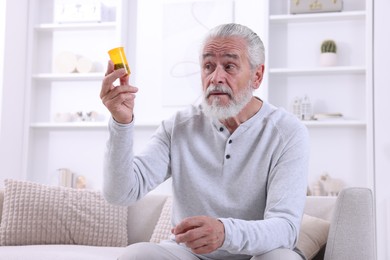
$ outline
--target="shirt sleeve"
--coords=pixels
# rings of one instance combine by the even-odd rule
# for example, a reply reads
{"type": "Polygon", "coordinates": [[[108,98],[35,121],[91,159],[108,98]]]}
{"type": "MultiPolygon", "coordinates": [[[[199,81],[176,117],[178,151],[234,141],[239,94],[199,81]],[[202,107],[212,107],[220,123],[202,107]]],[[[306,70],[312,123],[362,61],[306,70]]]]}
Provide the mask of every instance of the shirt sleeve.
{"type": "Polygon", "coordinates": [[[111,118],[108,125],[109,133],[106,150],[104,158],[103,187],[103,195],[108,202],[121,205],[129,205],[141,198],[168,178],[169,160],[169,139],[164,129],[163,125],[158,128],[147,145],[144,151],[135,157],[133,150],[134,140],[134,123],[126,124],[120,124],[111,118]]]}

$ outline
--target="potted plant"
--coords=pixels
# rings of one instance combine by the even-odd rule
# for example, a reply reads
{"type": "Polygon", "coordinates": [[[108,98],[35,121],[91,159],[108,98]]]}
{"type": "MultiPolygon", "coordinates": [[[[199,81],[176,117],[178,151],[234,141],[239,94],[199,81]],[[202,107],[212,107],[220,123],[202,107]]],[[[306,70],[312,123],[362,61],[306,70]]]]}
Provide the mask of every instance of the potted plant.
{"type": "Polygon", "coordinates": [[[336,65],[337,61],[337,46],[334,40],[324,40],[321,45],[321,51],[320,60],[320,64],[323,66],[332,66],[336,65]]]}

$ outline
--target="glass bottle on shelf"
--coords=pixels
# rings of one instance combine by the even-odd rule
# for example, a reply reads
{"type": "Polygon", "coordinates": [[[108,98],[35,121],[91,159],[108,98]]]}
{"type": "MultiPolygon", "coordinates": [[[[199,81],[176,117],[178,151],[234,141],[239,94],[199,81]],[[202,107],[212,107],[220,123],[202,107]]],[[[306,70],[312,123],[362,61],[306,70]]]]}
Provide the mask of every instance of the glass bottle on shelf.
{"type": "Polygon", "coordinates": [[[292,110],[293,114],[299,119],[302,120],[302,102],[301,98],[297,97],[295,97],[294,101],[293,99],[292,110]]]}
{"type": "Polygon", "coordinates": [[[302,101],[301,105],[302,119],[305,120],[311,120],[313,115],[312,106],[311,102],[308,96],[306,95],[305,95],[302,101]]]}

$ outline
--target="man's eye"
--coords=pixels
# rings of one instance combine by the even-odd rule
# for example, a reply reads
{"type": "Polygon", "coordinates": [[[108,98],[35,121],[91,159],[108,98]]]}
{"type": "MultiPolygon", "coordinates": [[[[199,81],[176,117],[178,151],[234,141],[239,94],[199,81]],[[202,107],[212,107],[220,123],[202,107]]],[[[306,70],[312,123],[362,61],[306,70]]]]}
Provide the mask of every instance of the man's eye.
{"type": "Polygon", "coordinates": [[[225,66],[226,71],[227,70],[231,70],[235,68],[236,67],[232,64],[229,64],[225,66]]]}
{"type": "Polygon", "coordinates": [[[204,67],[204,69],[210,71],[208,70],[212,70],[212,65],[208,63],[209,64],[205,64],[204,67]]]}

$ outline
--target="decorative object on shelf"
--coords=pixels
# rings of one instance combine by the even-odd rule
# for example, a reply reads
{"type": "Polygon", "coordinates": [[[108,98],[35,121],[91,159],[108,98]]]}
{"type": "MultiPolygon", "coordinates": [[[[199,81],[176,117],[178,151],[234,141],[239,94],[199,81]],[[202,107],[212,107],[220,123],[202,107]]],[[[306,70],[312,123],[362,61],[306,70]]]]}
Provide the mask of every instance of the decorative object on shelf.
{"type": "Polygon", "coordinates": [[[295,98],[292,105],[292,112],[298,119],[302,120],[302,101],[300,97],[295,97],[295,98]]]}
{"type": "Polygon", "coordinates": [[[308,193],[313,196],[338,196],[339,192],[346,187],[345,182],[340,179],[334,178],[330,176],[327,172],[324,172],[320,177],[318,181],[314,182],[309,192],[308,193]]]}
{"type": "Polygon", "coordinates": [[[78,176],[77,178],[76,176],[75,187],[77,189],[85,189],[86,187],[86,178],[83,176],[78,176]]]}
{"type": "Polygon", "coordinates": [[[56,113],[54,116],[54,122],[72,122],[73,120],[73,115],[70,113],[56,113]]]}
{"type": "Polygon", "coordinates": [[[88,73],[92,72],[93,68],[93,62],[89,59],[85,57],[81,57],[77,60],[76,67],[76,71],[80,73],[88,73]]]}
{"type": "Polygon", "coordinates": [[[302,119],[305,120],[310,120],[312,119],[313,111],[312,104],[308,96],[306,95],[305,95],[302,101],[301,105],[302,119]]]}
{"type": "Polygon", "coordinates": [[[293,102],[292,107],[292,112],[298,119],[303,120],[312,120],[313,113],[313,109],[312,104],[308,95],[305,95],[303,99],[299,97],[296,97],[293,102]]]}
{"type": "Polygon", "coordinates": [[[100,63],[92,61],[92,60],[84,56],[75,54],[75,53],[68,51],[64,51],[56,55],[54,62],[55,67],[55,71],[61,73],[76,73],[74,72],[83,73],[100,72],[104,70],[100,63]]]}
{"type": "Polygon", "coordinates": [[[105,118],[104,114],[99,113],[95,111],[90,111],[86,112],[82,111],[77,111],[79,112],[71,113],[68,112],[64,113],[56,113],[54,117],[54,122],[90,122],[103,121],[106,119],[105,118]]]}
{"type": "Polygon", "coordinates": [[[111,1],[93,0],[55,0],[54,17],[54,21],[57,23],[87,22],[115,21],[116,12],[115,7],[109,3],[111,1]]]}
{"type": "Polygon", "coordinates": [[[334,40],[329,40],[324,40],[321,45],[320,64],[322,66],[335,66],[337,63],[337,46],[334,40]]]}
{"type": "Polygon", "coordinates": [[[314,114],[312,117],[313,120],[319,120],[336,119],[343,119],[343,117],[342,113],[316,113],[318,114],[314,114]]]}
{"type": "Polygon", "coordinates": [[[58,171],[59,177],[59,185],[61,186],[73,188],[82,189],[86,188],[86,179],[84,176],[80,175],[78,175],[70,170],[69,168],[60,168],[56,171],[58,171]]]}
{"type": "Polygon", "coordinates": [[[323,175],[320,176],[320,181],[323,187],[323,189],[325,193],[325,195],[330,196],[337,196],[339,193],[345,186],[344,182],[341,179],[333,178],[326,172],[324,172],[323,175]]]}
{"type": "Polygon", "coordinates": [[[326,12],[337,12],[342,11],[343,5],[343,1],[341,0],[290,0],[290,13],[293,14],[311,13],[326,12]]]}
{"type": "Polygon", "coordinates": [[[74,175],[74,174],[70,169],[66,168],[61,168],[57,170],[59,175],[59,184],[60,186],[69,187],[73,187],[74,175]]]}
{"type": "Polygon", "coordinates": [[[84,121],[88,122],[97,121],[104,121],[104,119],[99,113],[95,111],[91,111],[87,112],[80,111],[75,113],[76,116],[74,121],[84,121]]]}
{"type": "Polygon", "coordinates": [[[67,51],[62,51],[64,52],[61,52],[57,55],[56,56],[54,60],[55,70],[56,71],[60,73],[71,73],[76,72],[77,61],[78,59],[77,55],[71,52],[67,51]]]}

